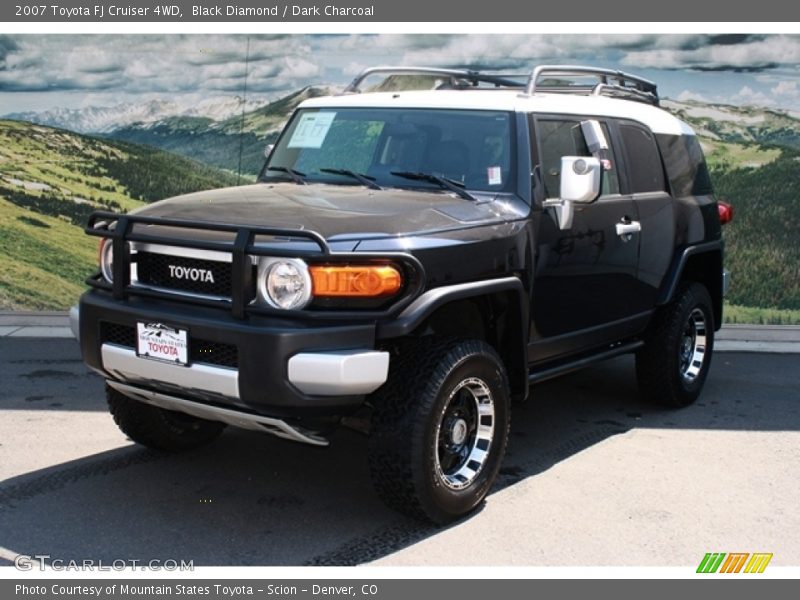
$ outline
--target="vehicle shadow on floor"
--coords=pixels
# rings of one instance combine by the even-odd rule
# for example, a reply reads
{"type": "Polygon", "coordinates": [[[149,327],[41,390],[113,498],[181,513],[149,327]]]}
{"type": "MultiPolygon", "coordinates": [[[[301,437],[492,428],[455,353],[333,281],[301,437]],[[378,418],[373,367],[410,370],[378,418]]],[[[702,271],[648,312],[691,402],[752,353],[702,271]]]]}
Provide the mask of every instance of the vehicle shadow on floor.
{"type": "MultiPolygon", "coordinates": [[[[345,429],[336,433],[328,450],[294,444],[252,432],[228,429],[219,440],[207,447],[181,455],[164,455],[132,445],[9,479],[0,484],[0,545],[18,554],[46,554],[60,560],[191,560],[196,565],[350,565],[373,561],[441,531],[394,513],[382,505],[370,487],[364,435],[345,429]]],[[[534,387],[530,403],[514,407],[509,450],[493,493],[525,479],[533,478],[562,461],[602,441],[635,428],[776,430],[800,430],[800,387],[795,384],[800,356],[719,354],[700,402],[679,412],[652,407],[638,397],[631,357],[625,357],[534,387]]]]}

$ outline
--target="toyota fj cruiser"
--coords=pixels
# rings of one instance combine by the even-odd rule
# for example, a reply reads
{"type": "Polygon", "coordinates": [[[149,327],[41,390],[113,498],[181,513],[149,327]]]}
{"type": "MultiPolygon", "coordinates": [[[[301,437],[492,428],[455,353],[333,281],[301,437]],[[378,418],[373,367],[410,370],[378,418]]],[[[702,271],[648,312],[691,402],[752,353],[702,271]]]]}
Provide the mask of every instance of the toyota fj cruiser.
{"type": "Polygon", "coordinates": [[[497,474],[507,445],[512,401],[527,399],[530,384],[624,353],[634,353],[642,399],[674,407],[686,406],[697,399],[708,373],[725,290],[721,222],[731,213],[715,200],[701,148],[691,128],[660,108],[655,83],[625,73],[588,67],[541,66],[523,78],[459,70],[381,67],[365,71],[340,95],[307,100],[292,114],[254,185],[191,194],[154,203],[131,214],[94,213],[85,231],[100,238],[100,267],[72,315],[86,363],[106,378],[108,405],[117,424],[133,441],[166,451],[185,450],[213,440],[228,423],[321,447],[340,420],[359,411],[369,412],[369,462],[376,491],[389,506],[442,524],[468,513],[483,500],[497,474]],[[360,92],[365,79],[374,75],[434,80],[433,90],[360,92]]]}

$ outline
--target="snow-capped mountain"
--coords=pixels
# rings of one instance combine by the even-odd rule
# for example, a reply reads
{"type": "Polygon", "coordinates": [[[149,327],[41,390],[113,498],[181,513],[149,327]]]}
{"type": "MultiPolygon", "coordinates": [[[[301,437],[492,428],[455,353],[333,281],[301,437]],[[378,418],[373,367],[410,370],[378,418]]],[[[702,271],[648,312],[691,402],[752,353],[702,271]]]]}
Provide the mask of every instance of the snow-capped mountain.
{"type": "Polygon", "coordinates": [[[139,122],[107,132],[107,136],[114,139],[161,148],[215,166],[236,172],[241,167],[245,173],[256,174],[264,163],[264,146],[275,141],[280,131],[294,109],[304,100],[333,93],[337,90],[329,86],[308,86],[258,107],[254,110],[242,112],[237,111],[226,119],[212,120],[208,118],[179,115],[145,123],[139,122]]]}
{"type": "Polygon", "coordinates": [[[174,116],[199,117],[208,118],[215,121],[227,119],[244,111],[249,112],[259,108],[267,103],[267,99],[248,99],[244,104],[239,96],[209,98],[193,103],[189,103],[166,100],[153,100],[143,103],[124,103],[108,107],[91,106],[78,109],[55,108],[50,110],[21,112],[4,115],[5,118],[30,122],[69,130],[81,133],[106,133],[135,124],[143,124],[154,123],[174,116]]]}

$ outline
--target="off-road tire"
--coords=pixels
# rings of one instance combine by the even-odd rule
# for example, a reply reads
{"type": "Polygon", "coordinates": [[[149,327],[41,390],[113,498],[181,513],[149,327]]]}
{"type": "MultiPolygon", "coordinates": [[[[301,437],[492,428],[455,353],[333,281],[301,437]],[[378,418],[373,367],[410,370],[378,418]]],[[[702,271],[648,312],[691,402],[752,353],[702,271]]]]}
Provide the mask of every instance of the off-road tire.
{"type": "Polygon", "coordinates": [[[410,516],[444,525],[461,517],[473,510],[483,501],[496,477],[506,449],[510,420],[509,386],[503,362],[493,348],[482,341],[431,337],[409,342],[392,359],[388,382],[372,396],[374,406],[369,443],[369,461],[372,480],[378,495],[390,507],[410,516]],[[459,463],[458,452],[445,450],[442,441],[449,431],[454,435],[447,442],[454,442],[456,426],[450,431],[448,427],[457,421],[460,402],[469,413],[471,400],[478,408],[458,426],[465,458],[459,463]],[[486,445],[486,436],[491,437],[485,457],[471,461],[475,449],[486,445]],[[476,471],[462,482],[455,479],[463,470],[463,464],[476,471]],[[445,475],[444,459],[451,461],[453,474],[445,475]],[[490,408],[493,414],[489,419],[484,411],[490,408]],[[490,421],[492,434],[486,434],[490,421]],[[453,485],[465,485],[459,489],[453,489],[453,485]]]}
{"type": "Polygon", "coordinates": [[[225,426],[223,423],[206,420],[167,410],[132,399],[106,385],[106,396],[110,412],[121,431],[133,441],[147,447],[167,452],[180,452],[201,446],[210,442],[220,435],[225,426]]]}
{"type": "Polygon", "coordinates": [[[682,286],[671,303],[659,309],[646,335],[644,347],[638,351],[636,358],[636,370],[640,393],[646,401],[670,407],[684,407],[692,404],[698,398],[708,374],[713,353],[715,324],[712,302],[707,289],[701,283],[689,283],[682,286]],[[682,358],[682,348],[690,343],[692,330],[696,335],[691,359],[682,358]],[[699,367],[697,356],[701,349],[698,341],[705,337],[699,367]],[[687,371],[696,371],[690,378],[687,371]]]}

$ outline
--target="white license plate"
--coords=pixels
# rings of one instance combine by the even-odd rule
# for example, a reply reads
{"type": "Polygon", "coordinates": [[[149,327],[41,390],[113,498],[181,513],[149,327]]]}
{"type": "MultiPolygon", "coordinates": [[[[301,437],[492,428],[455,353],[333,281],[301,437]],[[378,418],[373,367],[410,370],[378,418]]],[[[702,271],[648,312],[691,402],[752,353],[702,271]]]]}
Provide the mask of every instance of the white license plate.
{"type": "Polygon", "coordinates": [[[188,363],[187,331],[175,328],[159,323],[149,323],[137,322],[137,353],[139,357],[161,361],[184,366],[188,363]]]}

